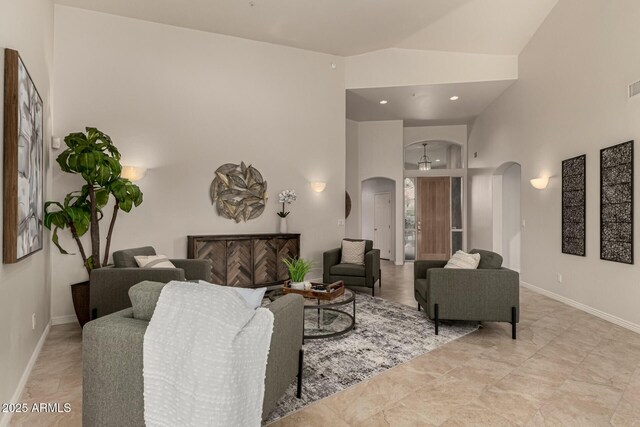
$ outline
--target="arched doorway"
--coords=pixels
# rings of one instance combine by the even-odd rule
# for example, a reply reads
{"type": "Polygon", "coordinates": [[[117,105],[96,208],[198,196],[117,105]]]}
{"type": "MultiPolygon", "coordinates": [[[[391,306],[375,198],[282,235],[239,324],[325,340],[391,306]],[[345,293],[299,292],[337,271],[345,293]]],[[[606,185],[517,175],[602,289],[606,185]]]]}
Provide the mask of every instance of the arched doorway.
{"type": "Polygon", "coordinates": [[[373,240],[375,248],[380,250],[381,259],[396,260],[395,246],[396,236],[396,229],[395,225],[396,219],[396,184],[394,180],[382,177],[377,177],[363,180],[361,186],[361,235],[363,239],[373,240]]]}
{"type": "Polygon", "coordinates": [[[493,223],[493,250],[503,256],[503,266],[520,272],[521,262],[521,226],[522,222],[521,213],[521,165],[515,162],[506,162],[494,171],[492,179],[492,201],[493,223]]]}

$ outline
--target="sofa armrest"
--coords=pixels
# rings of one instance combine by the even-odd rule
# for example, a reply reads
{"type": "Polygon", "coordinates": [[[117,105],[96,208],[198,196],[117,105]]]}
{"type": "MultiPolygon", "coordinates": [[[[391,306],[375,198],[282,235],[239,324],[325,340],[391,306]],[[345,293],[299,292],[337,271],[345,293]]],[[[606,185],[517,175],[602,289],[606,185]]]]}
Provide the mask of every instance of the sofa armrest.
{"type": "Polygon", "coordinates": [[[123,426],[144,427],[143,342],[148,322],[133,319],[131,308],[88,322],[82,330],[83,390],[83,426],[123,426]]]}
{"type": "Polygon", "coordinates": [[[302,347],[304,320],[304,298],[299,295],[290,294],[281,297],[272,302],[268,307],[274,315],[274,322],[266,373],[265,384],[266,384],[263,407],[263,418],[264,420],[275,407],[277,402],[295,378],[298,370],[298,360],[299,352],[302,347]]]}
{"type": "Polygon", "coordinates": [[[421,279],[427,279],[427,271],[432,268],[443,268],[447,263],[447,261],[418,260],[414,261],[414,280],[421,279]]]}
{"type": "Polygon", "coordinates": [[[380,249],[373,249],[366,253],[365,254],[365,276],[367,284],[371,283],[372,287],[375,283],[379,278],[380,266],[380,249]]]}
{"type": "Polygon", "coordinates": [[[134,285],[143,281],[152,281],[156,282],[167,283],[173,280],[185,281],[185,274],[184,270],[177,268],[121,268],[105,267],[92,270],[90,277],[90,304],[91,310],[96,309],[96,313],[98,317],[116,312],[125,308],[132,307],[128,294],[129,289],[134,285]]]}
{"type": "Polygon", "coordinates": [[[178,268],[184,270],[185,280],[203,280],[209,282],[211,281],[212,273],[212,262],[207,259],[171,259],[170,261],[178,268]]]}
{"type": "MultiPolygon", "coordinates": [[[[434,318],[434,304],[439,304],[439,318],[444,319],[491,321],[511,321],[511,307],[519,308],[519,273],[505,268],[497,269],[448,269],[432,268],[427,271],[427,300],[429,304],[428,311],[429,317],[434,318]]],[[[518,321],[519,309],[517,313],[516,321],[518,321]]]]}
{"type": "Polygon", "coordinates": [[[330,271],[331,267],[340,264],[341,258],[341,248],[337,248],[335,249],[329,250],[323,253],[323,280],[326,284],[331,282],[330,276],[331,274],[330,271]]]}

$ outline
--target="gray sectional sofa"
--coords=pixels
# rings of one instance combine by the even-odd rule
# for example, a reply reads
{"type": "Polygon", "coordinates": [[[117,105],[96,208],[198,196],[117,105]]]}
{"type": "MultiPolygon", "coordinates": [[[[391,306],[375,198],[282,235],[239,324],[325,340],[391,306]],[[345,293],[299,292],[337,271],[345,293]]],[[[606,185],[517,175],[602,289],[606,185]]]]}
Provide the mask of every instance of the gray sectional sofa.
{"type": "Polygon", "coordinates": [[[519,320],[519,274],[512,270],[502,267],[502,257],[498,254],[490,251],[473,249],[470,253],[479,253],[481,257],[478,269],[443,269],[448,261],[414,261],[414,293],[419,309],[424,308],[428,318],[435,321],[435,332],[437,336],[440,320],[455,320],[501,322],[509,322],[512,326],[512,338],[516,340],[516,325],[519,320]]]}
{"type": "MultiPolygon", "coordinates": [[[[144,427],[143,338],[164,283],[144,282],[133,287],[130,292],[143,291],[143,297],[131,295],[134,306],[89,322],[83,327],[83,425],[95,427],[144,427]]],[[[263,408],[263,419],[269,415],[286,389],[298,378],[298,396],[300,396],[302,376],[303,298],[298,295],[286,295],[267,306],[274,313],[274,324],[267,364],[263,408]]]]}

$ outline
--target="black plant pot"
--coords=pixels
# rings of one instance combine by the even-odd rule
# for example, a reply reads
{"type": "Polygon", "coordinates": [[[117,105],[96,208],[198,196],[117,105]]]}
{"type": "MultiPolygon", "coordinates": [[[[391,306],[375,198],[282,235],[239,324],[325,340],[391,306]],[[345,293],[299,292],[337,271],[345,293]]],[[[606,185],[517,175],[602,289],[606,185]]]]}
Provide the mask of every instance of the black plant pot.
{"type": "Polygon", "coordinates": [[[91,320],[90,317],[90,293],[89,281],[83,282],[71,285],[71,291],[74,308],[78,321],[81,327],[91,320]]]}

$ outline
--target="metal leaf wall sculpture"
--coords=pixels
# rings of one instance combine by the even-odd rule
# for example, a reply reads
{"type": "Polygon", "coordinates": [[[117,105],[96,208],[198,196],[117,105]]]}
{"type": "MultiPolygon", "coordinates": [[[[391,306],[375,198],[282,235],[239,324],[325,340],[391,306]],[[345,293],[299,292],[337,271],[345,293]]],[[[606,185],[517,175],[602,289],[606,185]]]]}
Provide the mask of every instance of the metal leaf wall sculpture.
{"type": "Polygon", "coordinates": [[[215,171],[216,176],[211,184],[210,193],[212,202],[216,207],[218,214],[226,218],[232,219],[237,223],[257,218],[264,212],[266,202],[268,198],[267,193],[267,184],[258,170],[251,165],[247,166],[242,161],[240,165],[228,163],[221,166],[215,171]]]}

